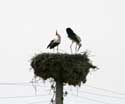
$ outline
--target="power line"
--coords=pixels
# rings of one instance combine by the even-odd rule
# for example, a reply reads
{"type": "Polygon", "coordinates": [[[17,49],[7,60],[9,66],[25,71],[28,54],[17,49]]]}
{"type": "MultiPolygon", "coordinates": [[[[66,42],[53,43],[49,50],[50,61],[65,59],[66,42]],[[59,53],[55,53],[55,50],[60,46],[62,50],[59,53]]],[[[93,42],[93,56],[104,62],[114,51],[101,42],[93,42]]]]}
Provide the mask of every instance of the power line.
{"type": "MultiPolygon", "coordinates": [[[[17,85],[28,86],[32,86],[32,84],[36,84],[36,86],[42,87],[46,87],[33,82],[18,82],[16,83],[0,83],[0,85],[17,85]]],[[[84,86],[92,88],[99,90],[100,90],[113,93],[120,95],[125,95],[125,93],[117,92],[112,90],[101,88],[96,87],[94,86],[88,85],[84,85],[84,86]]]]}
{"type": "Polygon", "coordinates": [[[0,85],[27,85],[35,83],[33,82],[17,82],[13,83],[0,83],[0,85]]]}
{"type": "Polygon", "coordinates": [[[72,94],[72,96],[76,96],[81,99],[84,100],[85,99],[90,101],[93,102],[104,104],[112,104],[107,102],[106,102],[94,99],[92,99],[88,97],[83,97],[78,95],[72,94]]]}
{"type": "Polygon", "coordinates": [[[46,104],[50,102],[51,101],[46,100],[44,101],[39,101],[27,103],[28,104],[32,104],[43,103],[41,104],[45,103],[46,103],[46,104]]]}
{"type": "MultiPolygon", "coordinates": [[[[91,95],[96,95],[96,96],[110,97],[110,98],[115,98],[115,99],[125,99],[124,97],[112,96],[112,95],[106,95],[106,94],[98,94],[99,93],[87,92],[87,91],[83,91],[84,93],[91,94],[91,95]]],[[[18,85],[18,86],[21,85],[21,86],[34,86],[32,84],[35,84],[30,82],[18,82],[18,83],[0,83],[0,85],[18,85]]],[[[86,87],[94,88],[95,89],[103,91],[110,92],[118,95],[125,95],[125,93],[120,93],[120,92],[113,91],[108,89],[104,89],[104,88],[98,88],[98,87],[95,87],[90,85],[85,85],[86,87]]],[[[37,83],[35,83],[36,85],[34,85],[38,87],[39,86],[39,87],[45,87],[45,86],[38,85],[37,83]]],[[[14,98],[14,97],[0,97],[0,100],[1,98],[14,98]]],[[[16,96],[16,97],[23,97],[23,96],[16,96]]],[[[80,90],[81,91],[81,90],[80,90]]],[[[25,97],[25,96],[24,96],[25,97]]]]}
{"type": "Polygon", "coordinates": [[[41,85],[40,85],[37,83],[25,82],[21,82],[19,83],[0,83],[0,86],[4,85],[8,85],[21,86],[33,86],[34,83],[37,87],[46,87],[41,85]]]}
{"type": "MultiPolygon", "coordinates": [[[[96,93],[84,91],[81,92],[86,93],[87,93],[87,94],[99,96],[108,97],[116,99],[120,99],[125,100],[125,97],[121,97],[109,95],[96,93]]],[[[81,90],[80,89],[80,91],[81,91],[81,90]]]]}
{"type": "Polygon", "coordinates": [[[2,85],[7,86],[11,86],[9,85],[18,86],[31,86],[30,83],[0,83],[0,86],[4,86],[2,85]]]}
{"type": "Polygon", "coordinates": [[[108,92],[119,95],[125,95],[124,91],[123,93],[115,91],[108,89],[96,87],[89,85],[84,85],[84,87],[87,87],[99,90],[103,91],[108,92]]]}
{"type": "Polygon", "coordinates": [[[9,99],[22,98],[26,98],[39,97],[44,96],[48,96],[48,94],[44,95],[43,93],[43,95],[39,95],[29,96],[14,96],[4,97],[0,97],[0,99],[9,99]]]}
{"type": "Polygon", "coordinates": [[[84,85],[87,87],[94,88],[95,89],[104,91],[109,92],[120,95],[125,95],[125,93],[118,92],[111,90],[103,88],[100,88],[89,85],[84,85]]]}
{"type": "Polygon", "coordinates": [[[0,83],[0,85],[20,85],[31,84],[30,82],[19,82],[15,83],[0,83]]]}

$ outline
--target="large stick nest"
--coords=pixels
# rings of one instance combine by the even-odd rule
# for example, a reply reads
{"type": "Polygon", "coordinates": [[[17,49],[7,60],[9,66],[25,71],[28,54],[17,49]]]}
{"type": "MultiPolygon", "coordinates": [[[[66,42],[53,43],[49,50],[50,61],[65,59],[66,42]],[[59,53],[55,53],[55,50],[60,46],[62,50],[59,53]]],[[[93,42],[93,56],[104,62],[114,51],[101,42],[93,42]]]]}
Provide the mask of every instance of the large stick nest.
{"type": "Polygon", "coordinates": [[[31,65],[31,66],[34,70],[34,74],[44,79],[45,80],[49,78],[53,78],[55,81],[59,80],[63,82],[64,83],[68,83],[70,85],[75,85],[73,86],[80,85],[82,81],[84,84],[86,81],[86,77],[89,72],[90,68],[96,68],[96,66],[92,65],[92,64],[89,59],[87,54],[86,52],[83,54],[64,54],[56,53],[58,54],[47,53],[43,53],[39,54],[32,58],[31,65]]]}

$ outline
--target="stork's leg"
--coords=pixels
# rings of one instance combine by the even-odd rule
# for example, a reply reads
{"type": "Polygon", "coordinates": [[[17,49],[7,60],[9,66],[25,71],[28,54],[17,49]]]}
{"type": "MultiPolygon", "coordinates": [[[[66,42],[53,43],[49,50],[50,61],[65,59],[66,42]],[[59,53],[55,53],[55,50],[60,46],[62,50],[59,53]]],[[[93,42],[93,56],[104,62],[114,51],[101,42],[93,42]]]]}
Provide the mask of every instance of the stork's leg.
{"type": "Polygon", "coordinates": [[[76,42],[75,53],[77,53],[77,44],[76,42]]]}
{"type": "Polygon", "coordinates": [[[79,51],[81,47],[81,42],[80,44],[79,42],[77,51],[79,51]]]}
{"type": "Polygon", "coordinates": [[[72,50],[73,40],[70,46],[71,55],[73,53],[72,50]]]}
{"type": "Polygon", "coordinates": [[[57,54],[58,52],[58,45],[57,47],[57,54]]]}

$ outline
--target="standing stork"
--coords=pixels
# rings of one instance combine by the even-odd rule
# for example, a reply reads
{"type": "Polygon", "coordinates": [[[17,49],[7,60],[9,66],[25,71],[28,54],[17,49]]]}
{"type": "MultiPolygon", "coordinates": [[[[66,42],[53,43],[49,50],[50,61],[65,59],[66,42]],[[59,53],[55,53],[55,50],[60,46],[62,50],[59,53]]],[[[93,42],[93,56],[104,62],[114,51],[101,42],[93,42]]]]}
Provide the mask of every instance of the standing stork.
{"type": "Polygon", "coordinates": [[[49,46],[48,44],[47,48],[51,49],[55,49],[53,48],[57,47],[57,53],[58,51],[58,45],[59,45],[61,41],[61,37],[58,33],[56,29],[56,36],[58,37],[50,41],[49,46]]]}
{"type": "Polygon", "coordinates": [[[81,43],[81,38],[77,35],[75,34],[71,28],[66,28],[66,33],[67,31],[68,36],[72,41],[72,42],[70,46],[71,54],[72,52],[72,47],[73,43],[76,43],[75,52],[79,51],[80,48],[82,44],[81,43]]]}

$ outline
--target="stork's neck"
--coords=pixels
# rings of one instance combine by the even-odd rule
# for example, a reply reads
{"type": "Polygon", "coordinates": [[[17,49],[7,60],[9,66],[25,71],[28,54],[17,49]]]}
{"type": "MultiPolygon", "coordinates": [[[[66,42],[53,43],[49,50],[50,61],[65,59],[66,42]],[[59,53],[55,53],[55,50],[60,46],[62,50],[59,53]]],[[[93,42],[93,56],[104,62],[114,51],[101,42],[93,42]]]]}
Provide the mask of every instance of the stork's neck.
{"type": "Polygon", "coordinates": [[[57,33],[56,35],[59,40],[61,40],[61,36],[57,33]]]}

